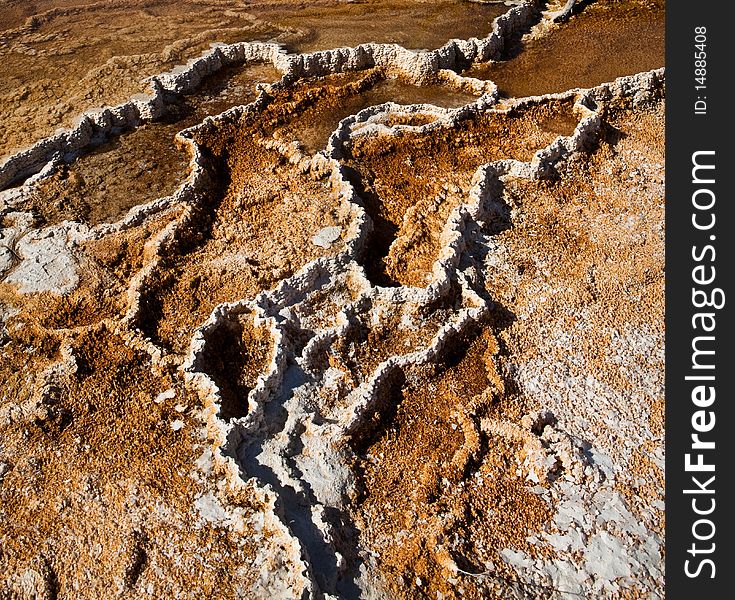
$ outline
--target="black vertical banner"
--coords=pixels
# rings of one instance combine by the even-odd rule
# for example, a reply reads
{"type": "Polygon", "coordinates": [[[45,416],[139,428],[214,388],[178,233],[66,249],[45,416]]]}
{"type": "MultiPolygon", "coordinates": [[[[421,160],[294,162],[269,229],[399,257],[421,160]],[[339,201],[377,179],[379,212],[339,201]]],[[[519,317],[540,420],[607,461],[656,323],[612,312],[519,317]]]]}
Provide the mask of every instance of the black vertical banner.
{"type": "Polygon", "coordinates": [[[732,317],[735,299],[733,284],[735,252],[732,212],[733,193],[732,108],[728,94],[733,75],[733,36],[727,14],[730,3],[704,2],[695,3],[667,2],[666,76],[667,96],[666,133],[666,573],[667,598],[719,598],[732,598],[733,490],[731,480],[735,458],[735,433],[731,431],[735,366],[728,348],[734,343],[732,317]]]}

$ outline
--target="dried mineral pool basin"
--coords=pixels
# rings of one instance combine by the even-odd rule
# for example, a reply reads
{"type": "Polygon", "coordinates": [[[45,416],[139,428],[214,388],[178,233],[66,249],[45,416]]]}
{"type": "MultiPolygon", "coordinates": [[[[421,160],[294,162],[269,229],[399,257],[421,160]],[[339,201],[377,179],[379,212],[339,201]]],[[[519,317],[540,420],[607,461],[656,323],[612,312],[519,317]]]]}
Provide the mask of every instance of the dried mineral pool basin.
{"type": "Polygon", "coordinates": [[[445,108],[456,108],[475,101],[479,97],[456,90],[449,87],[436,84],[421,86],[412,85],[395,78],[389,78],[379,82],[369,89],[358,95],[346,98],[338,110],[325,111],[312,121],[301,124],[296,135],[308,152],[315,153],[326,148],[329,137],[342,119],[355,114],[367,107],[390,102],[407,105],[412,104],[430,104],[445,108]]]}
{"type": "Polygon", "coordinates": [[[217,9],[199,0],[127,0],[121,3],[109,0],[70,7],[71,0],[35,0],[31,2],[15,1],[23,10],[13,10],[0,1],[0,128],[0,159],[52,133],[59,127],[71,127],[75,117],[86,109],[106,105],[111,106],[125,101],[132,95],[146,90],[145,78],[171,69],[208,50],[212,42],[228,43],[270,39],[283,32],[266,23],[259,22],[248,13],[244,3],[227,3],[231,10],[217,9]],[[34,18],[33,24],[14,31],[1,31],[11,23],[16,23],[25,15],[42,12],[52,8],[50,13],[34,18]]]}
{"type": "MultiPolygon", "coordinates": [[[[118,74],[118,87],[122,86],[122,76],[137,70],[131,77],[136,81],[169,69],[206,50],[214,39],[203,35],[201,41],[192,39],[202,31],[194,24],[172,20],[168,24],[148,10],[130,14],[135,5],[127,11],[116,3],[100,3],[72,8],[66,12],[60,9],[45,18],[41,18],[35,26],[17,33],[0,35],[0,55],[6,61],[0,75],[0,93],[24,86],[45,85],[61,82],[72,84],[87,80],[90,84],[116,69],[124,60],[129,71],[118,74]],[[187,51],[167,50],[167,45],[182,41],[187,51]],[[131,27],[130,19],[140,21],[131,27]]],[[[226,31],[217,31],[216,41],[227,43],[256,40],[277,33],[266,26],[251,30],[244,28],[248,23],[241,18],[226,31]]],[[[133,93],[144,90],[145,86],[137,86],[133,93]]],[[[124,99],[131,94],[126,91],[120,98],[124,99]]]]}
{"type": "Polygon", "coordinates": [[[453,38],[485,37],[492,31],[492,20],[510,9],[503,4],[482,4],[465,0],[368,0],[360,2],[338,2],[334,0],[324,0],[300,4],[297,9],[291,2],[271,2],[252,5],[248,8],[260,18],[280,27],[288,27],[298,31],[291,39],[284,38],[290,51],[309,52],[346,46],[353,47],[363,43],[396,43],[410,49],[434,49],[440,47],[453,38]]]}
{"type": "Polygon", "coordinates": [[[390,101],[400,104],[418,104],[422,103],[431,104],[445,108],[456,108],[475,101],[479,96],[456,90],[448,86],[436,84],[417,86],[406,83],[396,78],[389,78],[380,82],[364,94],[367,101],[366,106],[378,104],[390,101]]]}
{"type": "Polygon", "coordinates": [[[661,8],[646,8],[640,5],[628,2],[610,5],[589,5],[582,12],[543,37],[527,43],[520,54],[504,62],[477,65],[463,74],[495,82],[504,96],[521,97],[561,92],[569,89],[593,87],[621,76],[630,75],[663,66],[665,61],[665,11],[661,8]]]}
{"type": "Polygon", "coordinates": [[[31,196],[31,205],[24,208],[35,210],[47,224],[69,219],[85,222],[91,225],[119,220],[130,208],[172,194],[188,174],[189,156],[185,149],[174,145],[174,138],[180,127],[175,124],[151,123],[114,137],[103,145],[81,156],[71,163],[63,167],[60,172],[41,182],[31,196]]]}
{"type": "Polygon", "coordinates": [[[200,123],[206,116],[218,114],[234,106],[252,102],[256,97],[255,83],[275,81],[281,77],[280,72],[267,63],[228,67],[208,78],[197,92],[184,98],[163,120],[147,124],[113,137],[102,145],[78,157],[58,174],[40,183],[25,208],[34,210],[48,225],[66,219],[80,220],[91,225],[119,220],[131,208],[171,194],[179,187],[188,173],[189,158],[187,152],[174,142],[177,132],[200,123]]]}
{"type": "Polygon", "coordinates": [[[0,31],[4,31],[10,29],[14,29],[23,25],[26,19],[31,16],[52,9],[58,9],[96,4],[100,0],[36,0],[32,1],[11,0],[0,3],[0,31]]]}
{"type": "Polygon", "coordinates": [[[199,122],[207,116],[219,114],[234,106],[247,104],[255,100],[257,96],[256,83],[273,83],[281,79],[282,73],[270,64],[262,63],[252,63],[245,65],[234,65],[223,68],[206,78],[201,87],[191,94],[185,97],[185,101],[194,109],[193,121],[199,122]]]}

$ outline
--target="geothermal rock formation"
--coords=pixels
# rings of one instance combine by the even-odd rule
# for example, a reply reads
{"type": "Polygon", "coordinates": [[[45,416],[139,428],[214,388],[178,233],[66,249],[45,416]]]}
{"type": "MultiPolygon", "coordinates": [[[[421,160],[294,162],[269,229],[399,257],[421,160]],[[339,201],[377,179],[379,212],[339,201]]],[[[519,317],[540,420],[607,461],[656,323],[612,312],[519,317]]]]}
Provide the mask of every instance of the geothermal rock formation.
{"type": "MultiPolygon", "coordinates": [[[[0,410],[0,597],[239,597],[314,598],[657,597],[663,594],[663,123],[665,74],[659,45],[636,57],[644,70],[540,96],[508,97],[509,85],[493,75],[565,33],[622,15],[646,14],[656,36],[663,30],[662,2],[538,2],[530,0],[464,10],[492,12],[479,37],[450,39],[435,49],[375,42],[303,52],[336,39],[328,26],[293,27],[289,2],[250,6],[217,1],[194,2],[202,31],[157,1],[145,6],[128,34],[151,44],[147,28],[165,21],[166,52],[114,56],[77,86],[98,86],[105,107],[93,108],[75,92],[59,102],[58,124],[73,105],[82,110],[69,126],[53,132],[27,111],[4,109],[17,132],[4,134],[7,155],[0,164],[0,340],[2,387],[0,410]],[[100,84],[122,73],[131,94],[121,103],[100,84]]],[[[78,52],[66,19],[99,12],[115,23],[116,2],[108,1],[26,15],[18,7],[17,28],[4,31],[1,49],[47,60],[43,44],[63,42],[78,52]]],[[[25,108],[46,88],[38,81],[7,93],[2,103],[25,108]]],[[[308,9],[334,16],[342,29],[358,9],[327,1],[308,9]]],[[[374,10],[409,11],[412,2],[377,3],[374,10]]],[[[585,72],[588,79],[620,68],[618,63],[585,72]]]]}

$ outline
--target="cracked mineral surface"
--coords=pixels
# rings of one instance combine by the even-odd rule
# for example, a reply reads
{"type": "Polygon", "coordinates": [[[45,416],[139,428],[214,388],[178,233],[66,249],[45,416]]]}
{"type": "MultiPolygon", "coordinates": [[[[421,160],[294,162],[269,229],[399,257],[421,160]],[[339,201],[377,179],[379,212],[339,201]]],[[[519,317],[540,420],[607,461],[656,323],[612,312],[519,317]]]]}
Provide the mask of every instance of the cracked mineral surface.
{"type": "Polygon", "coordinates": [[[520,0],[493,2],[398,0],[233,2],[226,0],[8,0],[0,4],[0,509],[0,599],[57,598],[660,598],[664,581],[664,55],[664,2],[657,0],[520,0]]]}

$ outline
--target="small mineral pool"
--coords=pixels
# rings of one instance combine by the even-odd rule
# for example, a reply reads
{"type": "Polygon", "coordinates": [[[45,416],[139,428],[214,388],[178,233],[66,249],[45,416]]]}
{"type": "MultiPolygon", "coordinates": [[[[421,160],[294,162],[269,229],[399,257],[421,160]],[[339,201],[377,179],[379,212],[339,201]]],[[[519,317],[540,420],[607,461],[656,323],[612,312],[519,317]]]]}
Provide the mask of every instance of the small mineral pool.
{"type": "Polygon", "coordinates": [[[592,87],[619,77],[662,67],[665,61],[664,32],[665,12],[662,5],[651,8],[635,2],[623,2],[610,5],[591,5],[541,38],[529,41],[517,56],[506,61],[475,66],[463,74],[475,78],[495,81],[502,95],[509,97],[522,97],[561,92],[571,89],[592,87]]]}

